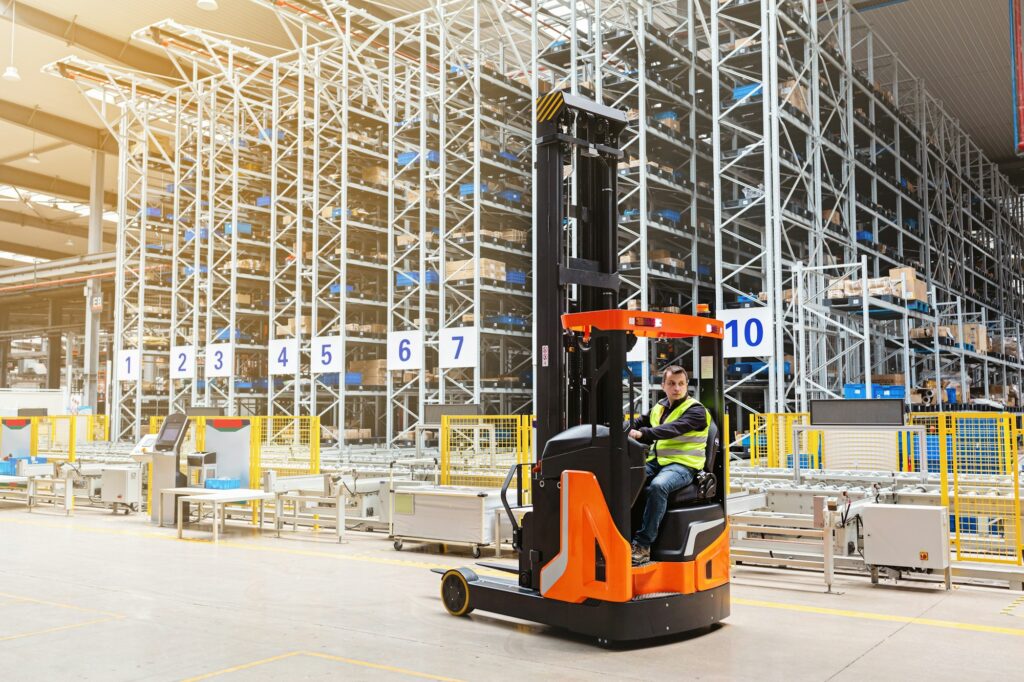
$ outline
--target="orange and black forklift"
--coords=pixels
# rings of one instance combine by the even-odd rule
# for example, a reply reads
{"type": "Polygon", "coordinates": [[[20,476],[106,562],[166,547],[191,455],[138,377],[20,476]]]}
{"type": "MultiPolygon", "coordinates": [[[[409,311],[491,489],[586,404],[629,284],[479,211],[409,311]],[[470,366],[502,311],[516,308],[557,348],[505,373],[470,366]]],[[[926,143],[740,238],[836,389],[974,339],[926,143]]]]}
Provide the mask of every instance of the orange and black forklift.
{"type": "Polygon", "coordinates": [[[517,575],[514,580],[483,576],[466,567],[443,572],[441,591],[444,606],[452,615],[465,615],[476,609],[551,625],[596,638],[599,644],[645,640],[713,626],[729,614],[729,557],[722,449],[716,430],[723,417],[722,354],[723,323],[707,317],[617,309],[620,281],[617,271],[620,242],[617,225],[616,183],[622,151],[618,139],[628,122],[624,112],[558,90],[539,99],[537,106],[536,343],[537,462],[511,468],[502,487],[502,501],[513,528],[513,543],[520,560],[517,568],[489,562],[480,565],[517,575]],[[691,381],[712,417],[704,468],[691,485],[673,493],[648,564],[632,567],[630,541],[644,503],[646,446],[630,439],[623,422],[624,406],[632,400],[632,376],[627,370],[627,354],[639,338],[690,338],[701,371],[691,381]],[[532,507],[524,507],[523,479],[529,475],[532,507]],[[507,500],[514,485],[517,510],[507,500]]]}

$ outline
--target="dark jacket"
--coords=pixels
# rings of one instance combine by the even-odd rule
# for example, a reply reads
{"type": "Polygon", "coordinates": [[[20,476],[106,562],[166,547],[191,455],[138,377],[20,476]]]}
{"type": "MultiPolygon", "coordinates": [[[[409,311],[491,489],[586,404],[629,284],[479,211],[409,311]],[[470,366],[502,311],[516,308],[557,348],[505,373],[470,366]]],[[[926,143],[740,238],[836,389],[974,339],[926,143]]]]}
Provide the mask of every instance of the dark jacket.
{"type": "MultiPolygon", "coordinates": [[[[644,444],[651,445],[657,441],[675,437],[691,431],[702,431],[706,426],[706,408],[698,402],[686,410],[676,421],[663,423],[656,427],[652,427],[650,419],[650,411],[642,416],[634,418],[627,423],[626,429],[639,429],[643,434],[639,441],[644,444]]],[[[680,404],[688,398],[684,397],[670,405],[667,398],[663,398],[658,402],[665,407],[664,416],[669,415],[680,404]]]]}

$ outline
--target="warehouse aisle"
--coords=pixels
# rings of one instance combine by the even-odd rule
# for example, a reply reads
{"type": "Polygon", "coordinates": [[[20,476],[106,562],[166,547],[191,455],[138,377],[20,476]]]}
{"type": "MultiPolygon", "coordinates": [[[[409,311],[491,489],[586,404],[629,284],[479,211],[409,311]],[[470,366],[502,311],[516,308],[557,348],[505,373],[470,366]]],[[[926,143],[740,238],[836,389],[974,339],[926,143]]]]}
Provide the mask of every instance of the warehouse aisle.
{"type": "Polygon", "coordinates": [[[438,598],[439,579],[428,568],[471,563],[469,558],[394,551],[381,535],[351,534],[344,545],[303,535],[277,539],[235,527],[218,547],[204,541],[177,541],[172,530],[152,528],[138,515],[129,518],[84,512],[70,519],[7,508],[0,511],[0,656],[26,679],[128,680],[417,679],[557,679],[858,680],[955,679],[969,671],[974,679],[1015,678],[1024,666],[1024,601],[1016,608],[1017,594],[995,589],[961,588],[949,594],[929,586],[871,587],[866,580],[839,577],[840,595],[823,595],[819,575],[739,568],[734,572],[732,618],[712,633],[640,650],[602,650],[577,638],[479,613],[458,620],[444,613],[438,598]]]}

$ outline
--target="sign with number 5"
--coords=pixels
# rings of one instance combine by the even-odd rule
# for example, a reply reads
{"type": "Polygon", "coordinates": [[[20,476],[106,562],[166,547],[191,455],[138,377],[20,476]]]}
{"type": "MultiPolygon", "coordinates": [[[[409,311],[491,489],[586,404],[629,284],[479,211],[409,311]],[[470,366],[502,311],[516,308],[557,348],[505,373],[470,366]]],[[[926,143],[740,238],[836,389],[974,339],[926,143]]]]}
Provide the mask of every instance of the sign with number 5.
{"type": "Polygon", "coordinates": [[[479,331],[476,327],[444,328],[440,333],[439,360],[439,368],[468,368],[477,367],[479,362],[479,331]]]}
{"type": "Polygon", "coordinates": [[[206,346],[205,365],[205,376],[208,378],[223,377],[232,377],[234,368],[233,355],[233,343],[217,343],[206,346]]]}
{"type": "Polygon", "coordinates": [[[771,335],[773,330],[768,309],[763,307],[737,309],[719,311],[715,317],[724,323],[725,331],[723,354],[725,358],[750,357],[769,357],[772,353],[771,335]]]}
{"type": "Polygon", "coordinates": [[[170,374],[172,379],[192,379],[195,375],[195,348],[192,346],[177,346],[171,348],[170,367],[170,374]]]}
{"type": "Polygon", "coordinates": [[[310,359],[312,373],[332,373],[344,371],[344,360],[342,352],[342,338],[338,336],[327,336],[323,337],[314,337],[311,342],[310,359]]]}
{"type": "Polygon", "coordinates": [[[423,368],[423,334],[419,331],[408,331],[404,332],[392,332],[388,334],[388,341],[387,366],[388,370],[418,370],[423,368]]]}

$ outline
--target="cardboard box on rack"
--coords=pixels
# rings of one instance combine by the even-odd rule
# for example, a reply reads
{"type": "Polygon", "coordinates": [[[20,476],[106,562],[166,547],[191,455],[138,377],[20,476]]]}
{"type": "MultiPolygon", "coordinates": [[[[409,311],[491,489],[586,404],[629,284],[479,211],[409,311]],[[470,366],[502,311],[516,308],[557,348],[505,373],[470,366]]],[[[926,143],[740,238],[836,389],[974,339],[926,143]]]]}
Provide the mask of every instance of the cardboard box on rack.
{"type": "Polygon", "coordinates": [[[903,267],[901,268],[893,268],[889,270],[889,278],[894,281],[894,286],[897,297],[905,300],[909,300],[927,302],[927,287],[924,281],[919,278],[915,268],[903,267]]]}
{"type": "Polygon", "coordinates": [[[910,338],[931,338],[936,337],[953,339],[954,335],[951,327],[947,326],[930,326],[916,327],[909,330],[910,334],[910,338]]]}
{"type": "MultiPolygon", "coordinates": [[[[471,279],[475,276],[474,258],[465,260],[449,261],[445,263],[445,272],[448,279],[457,281],[471,279]]],[[[506,266],[504,262],[486,258],[480,258],[480,277],[488,279],[504,280],[506,275],[506,266]]]]}
{"type": "Polygon", "coordinates": [[[806,115],[809,115],[809,110],[807,90],[803,85],[799,83],[794,79],[789,79],[779,84],[779,91],[783,104],[790,104],[806,115]]]}
{"type": "Polygon", "coordinates": [[[362,167],[361,176],[363,181],[371,184],[384,185],[388,185],[388,175],[386,167],[377,165],[370,165],[362,167]]]}
{"type": "Polygon", "coordinates": [[[985,353],[989,352],[988,335],[987,330],[983,325],[974,323],[962,324],[963,334],[963,339],[959,338],[960,327],[952,326],[954,337],[959,342],[973,345],[976,352],[985,353]]]}

